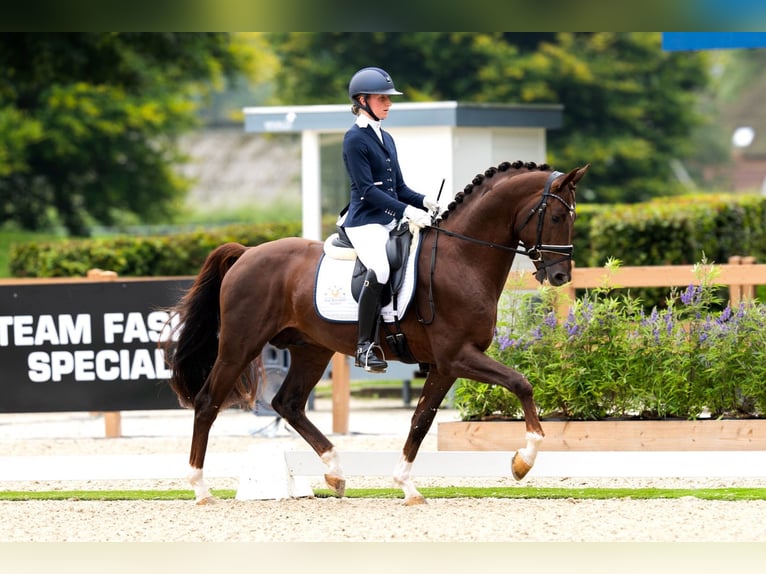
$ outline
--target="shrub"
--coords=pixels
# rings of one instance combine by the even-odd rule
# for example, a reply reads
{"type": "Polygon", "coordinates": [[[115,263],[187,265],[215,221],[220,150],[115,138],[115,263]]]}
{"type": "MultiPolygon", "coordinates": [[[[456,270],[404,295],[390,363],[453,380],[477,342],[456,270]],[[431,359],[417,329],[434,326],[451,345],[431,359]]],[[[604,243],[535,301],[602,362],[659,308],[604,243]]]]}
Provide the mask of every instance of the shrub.
{"type": "Polygon", "coordinates": [[[119,275],[137,277],[195,275],[211,250],[224,243],[234,241],[247,245],[255,245],[283,237],[300,235],[300,224],[277,224],[235,225],[214,229],[175,234],[143,237],[123,236],[104,238],[23,243],[14,245],[11,250],[10,271],[15,277],[61,277],[84,276],[90,268],[98,268],[115,272],[119,275]]]}
{"type": "MultiPolygon", "coordinates": [[[[766,412],[766,307],[757,301],[745,301],[735,308],[720,303],[715,283],[716,268],[703,262],[697,265],[698,285],[691,285],[684,290],[672,289],[666,307],[646,313],[642,302],[629,294],[615,295],[606,287],[589,290],[574,302],[566,318],[556,317],[556,290],[546,286],[532,294],[508,290],[502,304],[495,338],[488,354],[525,375],[533,386],[540,417],[576,420],[597,420],[610,417],[631,418],[677,418],[759,416],[766,412]]],[[[504,389],[469,380],[459,380],[454,399],[463,419],[519,418],[522,410],[516,397],[504,389]]],[[[615,269],[619,263],[611,260],[606,267],[615,269]]]]}

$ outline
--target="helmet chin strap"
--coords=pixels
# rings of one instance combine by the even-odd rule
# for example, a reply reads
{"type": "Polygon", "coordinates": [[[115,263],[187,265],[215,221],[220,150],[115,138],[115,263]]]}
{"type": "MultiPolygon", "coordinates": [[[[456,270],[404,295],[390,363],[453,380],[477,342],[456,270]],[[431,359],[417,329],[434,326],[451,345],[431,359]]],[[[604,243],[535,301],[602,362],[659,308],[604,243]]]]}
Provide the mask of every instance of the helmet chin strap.
{"type": "MultiPolygon", "coordinates": [[[[368,113],[371,117],[373,119],[376,121],[380,121],[380,118],[378,118],[367,104],[368,103],[362,104],[360,100],[362,96],[358,97],[357,97],[356,101],[360,108],[361,109],[368,113]]],[[[369,97],[365,96],[365,102],[367,102],[368,98],[369,97]]]]}

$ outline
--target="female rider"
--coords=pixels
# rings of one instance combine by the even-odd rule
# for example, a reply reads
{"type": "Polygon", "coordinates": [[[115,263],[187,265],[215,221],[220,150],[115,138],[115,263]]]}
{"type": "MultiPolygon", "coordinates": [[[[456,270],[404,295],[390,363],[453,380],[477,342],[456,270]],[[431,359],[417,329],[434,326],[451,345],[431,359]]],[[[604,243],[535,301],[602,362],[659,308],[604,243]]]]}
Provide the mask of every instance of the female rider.
{"type": "Polygon", "coordinates": [[[438,204],[409,188],[404,181],[398,161],[395,144],[391,135],[381,129],[381,121],[387,117],[391,104],[391,95],[399,95],[390,76],[382,69],[368,66],[355,73],[349,82],[349,96],[352,102],[352,112],[356,117],[355,123],[345,134],[343,144],[343,159],[351,184],[349,207],[342,225],[360,260],[368,269],[359,299],[358,337],[355,364],[370,372],[385,372],[388,363],[374,353],[381,291],[389,279],[390,270],[386,252],[386,244],[390,232],[403,217],[420,228],[430,224],[432,219],[426,210],[438,210],[438,204]]]}

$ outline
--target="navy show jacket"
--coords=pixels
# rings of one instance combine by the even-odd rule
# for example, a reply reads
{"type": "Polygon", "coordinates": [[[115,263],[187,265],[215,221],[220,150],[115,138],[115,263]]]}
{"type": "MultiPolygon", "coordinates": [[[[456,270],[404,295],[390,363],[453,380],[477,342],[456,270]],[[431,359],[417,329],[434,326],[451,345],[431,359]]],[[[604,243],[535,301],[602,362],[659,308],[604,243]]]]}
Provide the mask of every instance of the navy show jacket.
{"type": "Polygon", "coordinates": [[[351,181],[350,203],[343,227],[352,227],[375,223],[386,225],[393,219],[401,219],[407,204],[422,209],[425,196],[409,188],[404,181],[399,164],[395,144],[391,135],[381,129],[382,143],[371,126],[361,128],[355,124],[345,134],[343,142],[343,160],[351,181]]]}

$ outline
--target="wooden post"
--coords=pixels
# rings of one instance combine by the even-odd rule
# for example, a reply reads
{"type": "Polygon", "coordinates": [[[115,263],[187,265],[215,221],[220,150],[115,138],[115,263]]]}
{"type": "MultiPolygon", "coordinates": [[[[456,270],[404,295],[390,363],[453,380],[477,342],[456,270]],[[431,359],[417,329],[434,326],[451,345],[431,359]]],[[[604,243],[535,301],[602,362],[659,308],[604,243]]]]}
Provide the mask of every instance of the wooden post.
{"type": "Polygon", "coordinates": [[[107,412],[103,413],[105,426],[105,436],[108,438],[116,438],[121,436],[121,413],[117,411],[115,412],[107,412]]]}
{"type": "Polygon", "coordinates": [[[570,310],[576,299],[576,289],[573,277],[574,279],[575,262],[572,260],[571,269],[571,274],[572,280],[568,283],[560,288],[557,293],[557,315],[560,320],[564,320],[568,315],[570,310]]]}
{"type": "MultiPolygon", "coordinates": [[[[741,286],[738,284],[729,284],[729,303],[732,308],[737,307],[741,299],[741,286]]],[[[728,262],[731,265],[740,265],[742,258],[736,255],[729,257],[728,262]]]]}
{"type": "Polygon", "coordinates": [[[332,360],[332,408],[333,412],[332,423],[332,427],[333,433],[344,434],[348,434],[349,430],[350,375],[350,368],[347,355],[339,353],[334,353],[332,360]]]}
{"type": "MultiPolygon", "coordinates": [[[[744,300],[751,300],[755,298],[755,284],[745,284],[741,286],[741,295],[744,300]]],[[[755,265],[755,257],[751,256],[746,256],[742,258],[742,265],[755,265]]]]}
{"type": "MultiPolygon", "coordinates": [[[[116,438],[121,437],[121,414],[118,410],[113,412],[104,412],[105,438],[116,438]]],[[[115,281],[118,277],[117,273],[110,271],[106,271],[99,269],[89,269],[86,275],[88,279],[96,281],[115,281]]]]}

